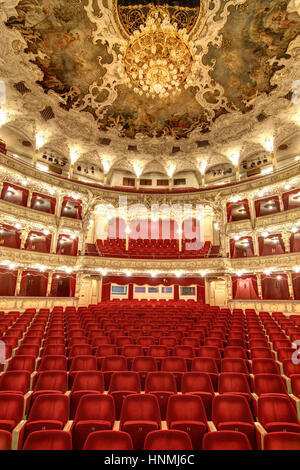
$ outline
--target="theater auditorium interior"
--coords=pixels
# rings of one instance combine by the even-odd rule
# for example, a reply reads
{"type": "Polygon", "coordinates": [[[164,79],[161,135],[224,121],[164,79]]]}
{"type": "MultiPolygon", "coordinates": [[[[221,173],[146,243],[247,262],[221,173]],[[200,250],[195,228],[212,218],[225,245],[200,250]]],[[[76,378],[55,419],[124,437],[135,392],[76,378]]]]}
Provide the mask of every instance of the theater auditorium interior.
{"type": "Polygon", "coordinates": [[[257,452],[300,449],[300,0],[63,0],[8,0],[0,2],[0,450],[50,450],[171,451],[240,450],[257,452]]]}

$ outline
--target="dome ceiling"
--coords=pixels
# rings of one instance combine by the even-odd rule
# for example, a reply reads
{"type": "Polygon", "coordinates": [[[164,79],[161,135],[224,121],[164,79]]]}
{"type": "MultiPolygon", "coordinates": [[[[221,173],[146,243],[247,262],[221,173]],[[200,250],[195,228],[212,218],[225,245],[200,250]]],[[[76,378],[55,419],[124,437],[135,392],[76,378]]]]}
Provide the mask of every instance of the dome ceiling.
{"type": "MultiPolygon", "coordinates": [[[[274,74],[282,69],[281,59],[289,60],[288,47],[300,32],[300,19],[295,11],[287,11],[289,1],[282,0],[214,0],[168,0],[162,6],[169,16],[170,23],[180,32],[185,27],[186,44],[190,47],[194,71],[191,77],[183,79],[176,94],[157,98],[141,91],[136,93],[126,73],[122,76],[119,66],[124,60],[127,45],[134,33],[138,36],[141,27],[145,26],[151,6],[143,0],[115,0],[108,2],[97,0],[21,0],[15,7],[15,12],[6,20],[6,26],[21,35],[26,44],[24,51],[32,63],[40,69],[41,73],[38,83],[46,93],[54,93],[60,98],[60,107],[67,111],[79,111],[90,114],[96,122],[102,136],[112,131],[119,136],[128,138],[172,136],[178,139],[197,134],[200,138],[210,132],[215,121],[223,115],[249,113],[253,108],[252,99],[272,94],[277,85],[273,83],[274,74]]],[[[155,0],[154,4],[157,8],[161,2],[155,0]]]]}

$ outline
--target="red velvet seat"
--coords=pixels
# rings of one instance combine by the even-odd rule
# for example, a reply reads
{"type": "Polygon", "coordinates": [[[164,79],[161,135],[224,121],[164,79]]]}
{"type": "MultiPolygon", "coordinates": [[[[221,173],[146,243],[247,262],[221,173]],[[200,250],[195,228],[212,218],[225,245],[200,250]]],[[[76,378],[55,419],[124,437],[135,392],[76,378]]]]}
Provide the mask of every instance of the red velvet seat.
{"type": "Polygon", "coordinates": [[[207,429],[207,419],[204,406],[201,398],[198,396],[190,394],[184,394],[182,395],[174,395],[169,398],[166,417],[167,424],[169,429],[174,429],[184,431],[190,436],[193,447],[196,450],[201,450],[203,437],[207,429]]]}
{"type": "Polygon", "coordinates": [[[0,393],[0,430],[4,430],[11,433],[18,423],[22,420],[24,408],[24,397],[19,393],[7,393],[3,392],[5,393],[0,393]]]}
{"type": "Polygon", "coordinates": [[[120,413],[124,398],[128,395],[133,394],[140,393],[141,389],[140,377],[138,373],[133,371],[122,371],[120,372],[114,372],[111,377],[108,393],[113,397],[115,405],[116,411],[116,419],[119,420],[120,418],[120,413]]]}
{"type": "Polygon", "coordinates": [[[172,372],[174,377],[176,381],[178,391],[181,391],[181,382],[183,374],[188,371],[186,360],[185,358],[176,356],[170,356],[172,357],[163,358],[161,364],[161,371],[172,372]]]}
{"type": "Polygon", "coordinates": [[[54,370],[56,371],[60,370],[65,371],[67,370],[67,360],[66,356],[58,356],[54,355],[56,356],[43,356],[40,363],[38,371],[54,370]]]}
{"type": "Polygon", "coordinates": [[[147,436],[145,441],[144,450],[192,450],[193,448],[191,440],[189,436],[186,432],[175,430],[164,430],[160,431],[156,431],[150,432],[147,436]]]}
{"type": "Polygon", "coordinates": [[[170,372],[149,372],[146,379],[145,388],[145,392],[156,396],[160,407],[160,411],[162,419],[164,420],[166,416],[167,405],[170,396],[177,393],[177,389],[176,382],[174,375],[170,372]]]}
{"type": "Polygon", "coordinates": [[[293,432],[300,433],[300,425],[296,411],[289,397],[281,395],[261,395],[258,400],[258,419],[267,432],[293,432]]]}
{"type": "Polygon", "coordinates": [[[23,395],[29,391],[30,387],[31,377],[29,372],[25,371],[8,371],[0,375],[0,393],[6,392],[7,393],[19,393],[23,395]]]}
{"type": "Polygon", "coordinates": [[[11,450],[12,442],[12,435],[9,431],[1,430],[0,431],[0,451],[3,450],[11,450]]]}
{"type": "Polygon", "coordinates": [[[160,429],[161,423],[161,418],[159,406],[156,396],[148,394],[138,394],[134,395],[128,395],[124,400],[121,412],[120,421],[120,429],[130,434],[133,442],[133,446],[135,450],[142,450],[144,445],[145,438],[149,432],[160,429]]]}
{"type": "Polygon", "coordinates": [[[72,441],[71,434],[62,430],[44,430],[33,432],[28,436],[23,446],[23,450],[60,450],[68,451],[72,450],[72,441]]]}
{"type": "Polygon", "coordinates": [[[60,393],[47,394],[39,395],[35,400],[31,408],[25,427],[24,439],[31,433],[35,431],[55,429],[62,430],[69,418],[69,397],[60,393]]]}
{"type": "Polygon", "coordinates": [[[204,372],[209,373],[215,392],[216,391],[218,386],[218,369],[216,361],[214,358],[210,358],[204,357],[203,358],[197,357],[192,360],[191,368],[191,372],[192,371],[204,372]]]}
{"type": "Polygon", "coordinates": [[[71,405],[70,416],[72,420],[75,415],[78,404],[80,400],[83,395],[92,394],[102,394],[105,388],[104,385],[104,377],[102,372],[96,371],[79,371],[75,376],[70,395],[71,401],[71,405]]]}
{"type": "Polygon", "coordinates": [[[203,441],[203,445],[202,450],[208,450],[212,451],[221,450],[251,450],[251,446],[247,437],[244,433],[235,431],[218,431],[214,432],[210,432],[205,435],[203,441]]]}
{"type": "Polygon", "coordinates": [[[290,450],[300,450],[300,434],[291,432],[272,432],[265,435],[263,445],[265,450],[283,450],[281,451],[290,450]]]}
{"type": "Polygon", "coordinates": [[[132,371],[134,371],[138,372],[140,376],[141,384],[142,389],[144,389],[146,379],[148,372],[153,372],[158,370],[157,362],[155,358],[147,356],[137,356],[133,361],[131,368],[132,371]]]}
{"type": "Polygon", "coordinates": [[[249,404],[246,398],[243,396],[235,394],[225,393],[227,394],[215,396],[212,407],[212,420],[218,430],[224,430],[237,431],[246,434],[253,450],[257,448],[256,435],[254,420],[249,404]]]}
{"type": "Polygon", "coordinates": [[[16,370],[21,371],[27,371],[31,373],[35,370],[36,364],[36,360],[35,356],[28,355],[20,356],[15,356],[11,358],[8,362],[7,371],[12,371],[16,370]]]}
{"type": "Polygon", "coordinates": [[[113,450],[128,451],[133,450],[133,445],[131,436],[127,433],[120,431],[97,431],[89,434],[82,450],[113,450]]]}
{"type": "Polygon", "coordinates": [[[196,372],[188,372],[183,375],[182,382],[182,394],[191,394],[200,396],[202,400],[205,410],[208,421],[211,419],[212,406],[212,402],[215,394],[214,391],[210,376],[208,373],[196,372]]]}
{"type": "Polygon", "coordinates": [[[79,402],[71,430],[73,438],[73,449],[78,450],[82,449],[89,434],[96,431],[111,430],[115,420],[115,408],[113,399],[111,396],[102,394],[91,394],[82,396],[79,402]]]}

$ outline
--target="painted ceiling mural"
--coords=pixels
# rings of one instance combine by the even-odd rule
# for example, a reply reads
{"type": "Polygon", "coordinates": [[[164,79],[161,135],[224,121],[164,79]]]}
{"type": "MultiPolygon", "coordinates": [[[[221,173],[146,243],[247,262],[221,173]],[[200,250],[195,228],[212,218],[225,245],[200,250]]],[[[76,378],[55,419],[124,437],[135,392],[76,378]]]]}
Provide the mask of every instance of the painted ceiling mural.
{"type": "MultiPolygon", "coordinates": [[[[244,114],[251,110],[250,100],[257,95],[273,93],[272,77],[280,68],[278,63],[281,58],[289,58],[286,53],[289,45],[300,33],[300,18],[295,11],[288,11],[288,0],[183,0],[155,1],[151,4],[142,0],[21,0],[15,8],[17,14],[7,19],[6,26],[21,33],[27,44],[26,52],[43,73],[43,78],[38,83],[46,93],[54,92],[60,97],[61,107],[67,110],[72,109],[92,114],[100,131],[115,130],[121,136],[133,138],[137,136],[186,138],[196,129],[205,135],[219,116],[238,111],[244,114]],[[160,11],[159,15],[167,15],[168,20],[190,52],[192,75],[186,82],[180,82],[180,72],[173,72],[171,79],[179,83],[175,94],[168,93],[168,82],[165,86],[166,93],[159,95],[159,99],[146,92],[150,88],[138,73],[141,87],[135,90],[127,76],[121,73],[120,64],[128,54],[129,43],[132,37],[137,38],[146,24],[154,5],[160,11]]],[[[136,43],[132,41],[130,54],[136,54],[136,43]]],[[[178,60],[171,52],[170,60],[178,60]]]]}

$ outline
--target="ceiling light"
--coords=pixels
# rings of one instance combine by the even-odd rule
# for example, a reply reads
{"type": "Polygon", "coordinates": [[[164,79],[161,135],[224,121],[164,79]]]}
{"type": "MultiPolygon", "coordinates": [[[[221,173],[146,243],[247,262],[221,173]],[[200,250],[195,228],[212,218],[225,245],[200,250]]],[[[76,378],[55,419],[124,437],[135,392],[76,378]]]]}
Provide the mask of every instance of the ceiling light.
{"type": "Polygon", "coordinates": [[[21,225],[22,224],[19,223],[15,224],[15,228],[19,230],[20,228],[21,230],[21,225]]]}
{"type": "Polygon", "coordinates": [[[121,47],[121,51],[123,55],[119,68],[119,72],[122,78],[127,82],[129,87],[133,87],[133,91],[140,95],[145,94],[154,98],[158,96],[162,98],[178,93],[181,89],[183,85],[187,88],[192,82],[194,78],[193,73],[193,56],[194,46],[190,43],[185,29],[178,29],[176,23],[171,23],[169,13],[166,8],[160,6],[158,7],[151,7],[145,25],[141,25],[139,30],[134,31],[132,38],[128,43],[126,47],[121,47]]]}
{"type": "Polygon", "coordinates": [[[126,276],[129,277],[133,274],[132,273],[130,270],[126,270],[125,273],[126,276]]]}
{"type": "Polygon", "coordinates": [[[267,236],[268,238],[269,233],[267,231],[263,231],[265,232],[262,232],[262,236],[266,238],[267,236]]]}
{"type": "Polygon", "coordinates": [[[108,173],[109,170],[111,165],[110,161],[106,159],[103,159],[102,161],[102,165],[104,173],[108,173]]]}
{"type": "Polygon", "coordinates": [[[134,162],[136,163],[133,163],[133,168],[135,173],[138,179],[141,176],[143,169],[142,165],[138,162],[134,162]]]}
{"type": "Polygon", "coordinates": [[[299,231],[298,230],[296,227],[292,227],[291,232],[295,233],[299,231]]]}
{"type": "Polygon", "coordinates": [[[284,187],[284,189],[289,190],[291,188],[291,184],[287,183],[284,187]]]}
{"type": "Polygon", "coordinates": [[[276,278],[277,280],[281,280],[282,278],[282,276],[281,275],[277,275],[276,278]]]}
{"type": "Polygon", "coordinates": [[[170,177],[168,178],[172,178],[173,175],[176,169],[176,165],[174,164],[170,164],[167,168],[166,170],[167,174],[170,177]]]}
{"type": "Polygon", "coordinates": [[[0,127],[1,127],[7,123],[8,121],[9,123],[9,117],[8,112],[2,109],[0,109],[0,127]]]}
{"type": "Polygon", "coordinates": [[[267,275],[270,275],[271,273],[271,269],[267,269],[263,272],[267,275]]]}

